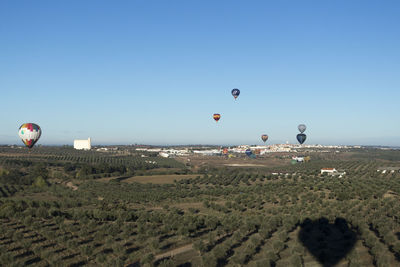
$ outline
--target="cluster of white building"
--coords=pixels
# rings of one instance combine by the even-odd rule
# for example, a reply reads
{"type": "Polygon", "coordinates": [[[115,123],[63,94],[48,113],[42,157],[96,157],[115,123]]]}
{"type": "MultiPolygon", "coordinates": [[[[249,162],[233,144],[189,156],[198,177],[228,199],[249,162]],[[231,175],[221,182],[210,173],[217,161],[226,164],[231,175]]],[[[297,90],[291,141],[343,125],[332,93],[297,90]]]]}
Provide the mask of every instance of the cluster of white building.
{"type": "MultiPolygon", "coordinates": [[[[297,152],[299,148],[300,149],[304,150],[305,149],[316,149],[320,152],[331,152],[331,148],[332,149],[343,149],[350,148],[347,146],[334,146],[312,145],[304,145],[284,144],[273,144],[275,145],[262,146],[258,146],[242,145],[228,149],[229,152],[238,153],[245,153],[246,150],[249,149],[253,151],[256,151],[261,155],[269,153],[293,152],[297,152]],[[320,150],[322,149],[326,148],[324,149],[330,149],[330,150],[320,150]]],[[[335,151],[339,153],[339,150],[335,151]]]]}
{"type": "MultiPolygon", "coordinates": [[[[195,150],[189,147],[180,149],[166,148],[136,148],[136,151],[140,151],[152,153],[158,153],[161,157],[182,156],[187,156],[193,154],[209,156],[225,154],[244,153],[249,149],[256,154],[263,155],[268,153],[291,152],[297,152],[297,149],[301,148],[312,149],[317,149],[321,152],[324,152],[323,148],[330,149],[339,149],[348,148],[348,146],[333,146],[311,145],[299,145],[289,144],[281,144],[267,145],[259,146],[241,145],[234,147],[223,148],[217,149],[213,149],[209,147],[204,149],[197,149],[195,150]]],[[[80,150],[89,150],[92,148],[91,143],[91,137],[86,140],[74,140],[74,148],[80,150]]],[[[98,148],[97,151],[103,151],[114,150],[109,148],[98,148]]],[[[330,152],[328,149],[326,152],[330,152]]]]}
{"type": "MultiPolygon", "coordinates": [[[[139,151],[157,153],[162,157],[187,156],[191,154],[201,155],[208,156],[212,156],[224,154],[238,154],[245,153],[249,149],[256,154],[263,155],[268,153],[291,152],[296,152],[300,148],[313,149],[317,149],[321,152],[323,152],[322,148],[337,149],[349,148],[346,146],[333,146],[311,145],[305,145],[283,144],[276,144],[272,145],[267,145],[259,146],[241,145],[234,147],[215,149],[208,148],[204,149],[199,149],[195,150],[191,148],[178,149],[164,148],[136,148],[136,151],[139,151]]],[[[332,151],[326,150],[327,153],[332,151]]]]}
{"type": "Polygon", "coordinates": [[[377,170],[377,172],[379,172],[383,174],[387,173],[391,173],[400,172],[400,167],[379,167],[377,170]]]}
{"type": "Polygon", "coordinates": [[[326,173],[327,174],[330,176],[339,176],[339,178],[341,178],[347,173],[344,171],[339,171],[334,168],[322,168],[321,171],[321,175],[326,173]]]}
{"type": "Polygon", "coordinates": [[[167,158],[173,156],[187,156],[191,153],[188,148],[183,149],[179,149],[153,148],[136,148],[136,151],[146,152],[153,153],[157,153],[162,157],[167,158]]]}

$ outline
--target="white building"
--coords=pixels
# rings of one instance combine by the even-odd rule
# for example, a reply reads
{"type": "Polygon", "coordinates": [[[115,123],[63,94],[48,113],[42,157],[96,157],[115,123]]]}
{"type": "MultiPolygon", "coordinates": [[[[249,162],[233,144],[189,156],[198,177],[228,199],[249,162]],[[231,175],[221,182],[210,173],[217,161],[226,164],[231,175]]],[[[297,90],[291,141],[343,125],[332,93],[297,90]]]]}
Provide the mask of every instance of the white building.
{"type": "MultiPolygon", "coordinates": [[[[292,157],[292,160],[294,160],[298,162],[304,162],[304,157],[292,157]]],[[[322,169],[321,172],[322,174],[322,169]]]]}
{"type": "Polygon", "coordinates": [[[164,152],[160,152],[159,155],[160,156],[166,158],[170,157],[169,156],[169,154],[164,152]]]}
{"type": "Polygon", "coordinates": [[[159,148],[151,148],[147,149],[147,152],[153,152],[157,153],[161,151],[163,149],[159,148]]]}
{"type": "Polygon", "coordinates": [[[321,170],[321,174],[327,173],[330,174],[337,173],[337,170],[334,168],[322,168],[321,170]]]}
{"type": "Polygon", "coordinates": [[[333,176],[339,176],[339,178],[341,178],[347,173],[344,171],[338,171],[334,168],[322,168],[321,170],[321,174],[327,173],[328,175],[333,176]]]}
{"type": "Polygon", "coordinates": [[[206,156],[222,155],[221,154],[221,150],[214,149],[212,150],[194,150],[193,153],[196,154],[206,156]]]}
{"type": "Polygon", "coordinates": [[[88,140],[74,140],[74,149],[81,150],[90,150],[91,148],[91,138],[86,139],[88,140]]]}

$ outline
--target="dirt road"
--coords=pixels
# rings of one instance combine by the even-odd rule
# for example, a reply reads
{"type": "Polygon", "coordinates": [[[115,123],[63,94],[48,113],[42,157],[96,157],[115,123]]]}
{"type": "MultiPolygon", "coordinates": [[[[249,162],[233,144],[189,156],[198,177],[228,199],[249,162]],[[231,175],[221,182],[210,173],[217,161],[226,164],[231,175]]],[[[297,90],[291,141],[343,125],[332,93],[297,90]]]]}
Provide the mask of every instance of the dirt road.
{"type": "Polygon", "coordinates": [[[183,246],[169,251],[161,254],[156,255],[154,259],[154,261],[157,261],[161,259],[166,258],[173,257],[179,254],[187,252],[191,250],[193,250],[193,244],[190,244],[183,246]]]}
{"type": "MultiPolygon", "coordinates": [[[[169,251],[164,253],[159,254],[154,257],[154,262],[155,262],[161,259],[166,258],[173,257],[180,254],[193,250],[193,243],[190,244],[186,245],[185,245],[175,249],[169,251]]],[[[231,235],[232,234],[224,234],[220,236],[219,235],[216,239],[216,242],[219,242],[224,238],[231,235]]],[[[208,241],[203,240],[205,244],[208,244],[208,241]]]]}

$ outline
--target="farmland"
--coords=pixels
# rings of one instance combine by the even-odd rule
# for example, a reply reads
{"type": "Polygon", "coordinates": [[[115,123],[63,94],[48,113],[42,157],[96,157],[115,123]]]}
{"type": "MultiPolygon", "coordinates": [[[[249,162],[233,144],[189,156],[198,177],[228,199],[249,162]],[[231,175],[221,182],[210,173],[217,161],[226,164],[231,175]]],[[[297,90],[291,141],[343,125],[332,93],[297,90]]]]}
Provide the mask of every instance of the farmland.
{"type": "Polygon", "coordinates": [[[123,182],[130,183],[136,183],[134,182],[143,183],[166,184],[171,184],[175,182],[173,181],[179,181],[185,179],[191,179],[197,177],[197,175],[191,174],[187,175],[161,175],[141,176],[136,176],[132,177],[122,180],[123,182]]]}
{"type": "Polygon", "coordinates": [[[291,166],[289,160],[281,155],[255,159],[237,158],[231,161],[224,158],[192,159],[189,165],[187,159],[164,159],[153,155],[143,158],[133,153],[78,152],[68,148],[43,147],[30,152],[16,148],[2,147],[0,151],[0,266],[7,266],[253,266],[398,266],[400,262],[400,174],[396,172],[376,172],[381,166],[400,167],[400,152],[393,150],[362,149],[338,154],[311,154],[311,162],[291,166]],[[320,175],[320,168],[334,168],[347,171],[343,178],[320,175]]]}

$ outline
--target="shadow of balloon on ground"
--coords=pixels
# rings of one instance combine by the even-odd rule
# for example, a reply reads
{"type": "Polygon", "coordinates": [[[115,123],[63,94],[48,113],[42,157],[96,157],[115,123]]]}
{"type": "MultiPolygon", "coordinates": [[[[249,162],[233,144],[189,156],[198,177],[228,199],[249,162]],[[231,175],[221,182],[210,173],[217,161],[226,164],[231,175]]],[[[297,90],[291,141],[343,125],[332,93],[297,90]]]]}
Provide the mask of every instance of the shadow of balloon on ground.
{"type": "Polygon", "coordinates": [[[353,248],[357,240],[357,236],[356,232],[349,228],[346,220],[342,218],[337,218],[334,223],[330,223],[328,219],[325,218],[321,218],[313,221],[310,219],[305,219],[301,226],[299,234],[299,239],[312,255],[325,267],[333,266],[345,257],[353,248]]]}

